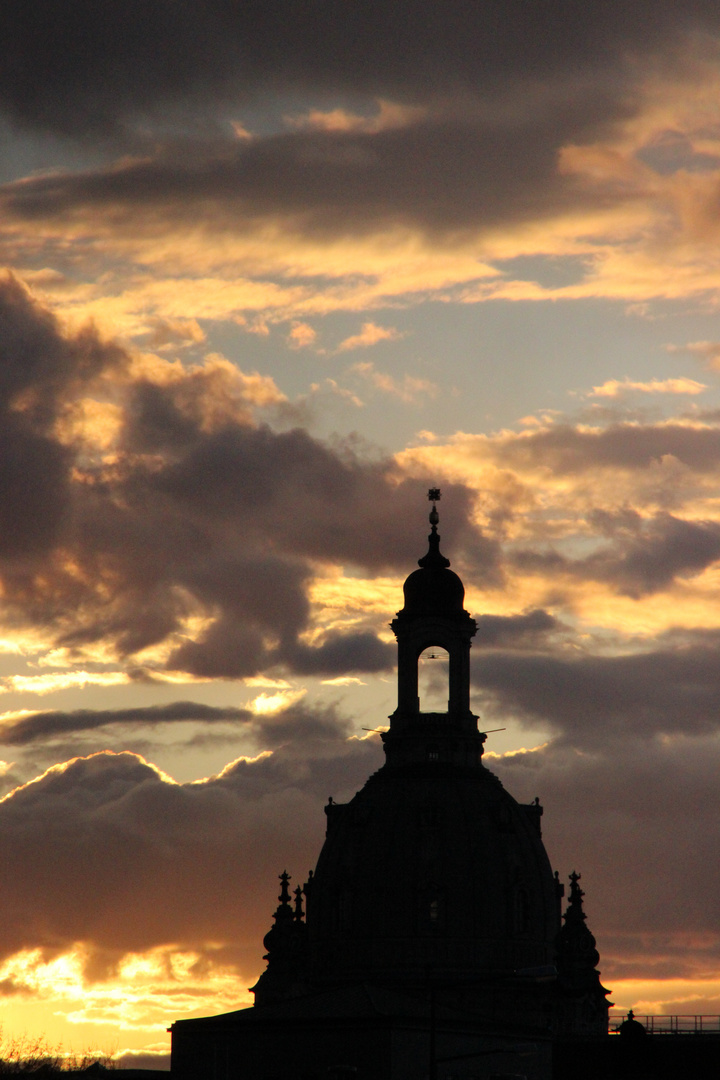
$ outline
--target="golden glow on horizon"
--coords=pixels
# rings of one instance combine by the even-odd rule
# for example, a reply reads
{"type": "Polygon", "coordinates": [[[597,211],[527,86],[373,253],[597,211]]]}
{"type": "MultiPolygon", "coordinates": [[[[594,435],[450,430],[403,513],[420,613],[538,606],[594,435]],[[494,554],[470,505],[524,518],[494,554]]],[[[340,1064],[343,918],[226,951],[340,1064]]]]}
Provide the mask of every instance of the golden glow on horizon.
{"type": "Polygon", "coordinates": [[[148,1049],[157,1053],[169,1050],[168,1026],[181,1017],[224,1011],[253,1004],[242,983],[250,984],[253,974],[240,976],[226,965],[212,961],[212,948],[205,954],[167,946],[121,956],[104,979],[89,980],[85,972],[91,955],[87,947],[79,942],[72,950],[50,959],[43,957],[41,950],[22,950],[0,963],[0,979],[13,985],[14,993],[3,1000],[3,1027],[6,1035],[32,1030],[44,1023],[43,1034],[51,1045],[62,1042],[64,1051],[92,1046],[111,1056],[118,1053],[120,1037],[125,1049],[136,1051],[148,1049]],[[202,976],[197,974],[198,963],[202,963],[202,976]]]}
{"type": "Polygon", "coordinates": [[[626,1011],[632,1008],[637,1014],[668,1015],[720,1015],[720,979],[709,979],[689,980],[675,979],[657,980],[630,979],[612,981],[611,997],[614,1002],[614,1009],[626,1011]]]}
{"type": "MultiPolygon", "coordinates": [[[[136,1051],[150,1046],[157,1052],[170,1046],[164,1030],[177,1019],[197,1015],[209,1015],[252,1005],[252,997],[242,986],[251,985],[260,971],[248,971],[239,976],[228,967],[204,962],[198,975],[199,953],[168,946],[122,956],[108,978],[89,982],[84,973],[89,957],[87,948],[80,943],[72,950],[47,960],[39,950],[24,950],[10,957],[0,965],[0,979],[12,982],[16,992],[3,1002],[5,1033],[20,1032],[37,1027],[38,1010],[42,1002],[46,1039],[63,1041],[65,1050],[91,1045],[111,1054],[118,1052],[120,1036],[124,1047],[136,1051]],[[68,1041],[68,1024],[75,1032],[68,1041]]],[[[611,992],[615,1013],[632,1009],[639,1015],[717,1015],[720,1011],[720,979],[612,979],[611,992]]]]}

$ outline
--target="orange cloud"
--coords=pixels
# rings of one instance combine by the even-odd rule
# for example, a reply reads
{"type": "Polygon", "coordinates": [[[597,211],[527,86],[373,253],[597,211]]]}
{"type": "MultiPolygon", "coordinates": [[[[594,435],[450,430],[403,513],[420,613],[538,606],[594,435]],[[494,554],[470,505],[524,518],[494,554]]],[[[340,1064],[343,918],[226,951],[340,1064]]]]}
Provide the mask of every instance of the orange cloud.
{"type": "Polygon", "coordinates": [[[150,348],[159,349],[181,345],[195,345],[203,343],[206,339],[205,333],[195,319],[165,319],[156,316],[150,319],[152,331],[148,344],[150,348]]]}
{"type": "Polygon", "coordinates": [[[387,100],[377,99],[377,113],[373,116],[362,116],[341,108],[337,108],[329,111],[311,110],[306,114],[289,117],[287,121],[292,127],[331,132],[357,132],[376,133],[406,127],[418,122],[426,116],[428,111],[425,106],[413,106],[396,103],[387,100]]]}
{"type": "Polygon", "coordinates": [[[399,380],[389,374],[377,371],[372,363],[364,362],[353,365],[351,370],[359,374],[371,383],[375,388],[408,404],[417,402],[424,397],[435,398],[439,392],[439,387],[431,381],[406,374],[399,380]]]}
{"type": "Polygon", "coordinates": [[[361,333],[348,337],[341,342],[336,351],[340,352],[369,347],[383,341],[397,340],[405,336],[396,329],[391,327],[382,327],[372,322],[367,322],[362,325],[361,333]]]}
{"type": "Polygon", "coordinates": [[[615,398],[631,392],[636,392],[652,394],[686,394],[695,395],[706,391],[708,386],[686,377],[670,378],[662,380],[654,379],[644,382],[631,380],[627,377],[622,380],[612,379],[598,386],[594,386],[588,396],[595,397],[606,397],[615,398]]]}
{"type": "Polygon", "coordinates": [[[720,369],[720,342],[710,341],[697,341],[681,346],[671,344],[666,346],[667,351],[671,353],[684,353],[698,357],[710,368],[716,370],[720,369]]]}
{"type": "Polygon", "coordinates": [[[317,333],[308,323],[296,322],[293,325],[288,336],[288,341],[291,348],[298,349],[310,347],[314,344],[317,338],[317,333]]]}

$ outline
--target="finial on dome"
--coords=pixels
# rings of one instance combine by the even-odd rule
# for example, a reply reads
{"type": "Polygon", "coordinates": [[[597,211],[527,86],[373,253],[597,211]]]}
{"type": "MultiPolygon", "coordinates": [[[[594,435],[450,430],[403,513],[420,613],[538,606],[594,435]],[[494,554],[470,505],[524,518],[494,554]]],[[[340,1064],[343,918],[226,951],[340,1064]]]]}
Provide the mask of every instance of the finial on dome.
{"type": "Polygon", "coordinates": [[[428,499],[433,503],[429,518],[430,524],[434,527],[438,524],[439,520],[436,504],[441,498],[441,492],[439,488],[430,488],[428,492],[428,499]]]}
{"type": "Polygon", "coordinates": [[[441,554],[439,548],[440,537],[437,531],[437,525],[439,521],[439,515],[435,504],[441,499],[441,492],[439,488],[430,488],[428,492],[428,498],[432,503],[432,508],[429,517],[429,521],[431,525],[431,532],[428,538],[429,544],[428,553],[418,561],[420,566],[427,569],[438,569],[449,567],[450,561],[441,554]]]}

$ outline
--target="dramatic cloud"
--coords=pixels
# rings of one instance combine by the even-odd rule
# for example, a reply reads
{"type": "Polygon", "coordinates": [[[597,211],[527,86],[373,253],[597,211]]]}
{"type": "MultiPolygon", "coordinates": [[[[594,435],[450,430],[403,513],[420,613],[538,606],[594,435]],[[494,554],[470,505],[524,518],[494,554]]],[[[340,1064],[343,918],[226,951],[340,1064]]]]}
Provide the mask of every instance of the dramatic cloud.
{"type": "Polygon", "coordinates": [[[512,716],[531,725],[561,733],[570,744],[583,747],[600,747],[610,739],[622,739],[624,743],[657,735],[705,735],[718,732],[720,721],[720,679],[718,672],[719,645],[717,641],[618,656],[584,656],[565,658],[560,655],[507,653],[475,654],[473,667],[482,695],[484,713],[491,709],[493,717],[512,716]]]}
{"type": "Polygon", "coordinates": [[[198,217],[212,234],[228,229],[241,232],[280,221],[290,230],[328,240],[347,229],[358,235],[404,225],[435,235],[496,227],[498,223],[546,218],[571,204],[578,209],[587,204],[587,196],[557,170],[557,154],[563,142],[581,137],[593,111],[599,124],[604,109],[588,95],[588,100],[558,103],[541,118],[518,114],[507,127],[499,128],[492,118],[473,114],[461,118],[440,116],[399,129],[377,133],[297,131],[256,140],[201,146],[190,161],[180,146],[156,158],[131,159],[94,172],[54,174],[6,185],[0,193],[3,209],[10,221],[64,225],[106,221],[103,231],[123,230],[129,238],[156,234],[159,221],[168,232],[198,217]],[[439,154],[449,155],[456,166],[451,176],[434,166],[439,154]],[[177,190],[184,192],[181,202],[172,197],[177,190]]]}
{"type": "MultiPolygon", "coordinates": [[[[179,785],[134,755],[104,753],[60,765],[0,802],[0,845],[9,876],[2,900],[1,954],[9,959],[34,946],[53,956],[81,948],[88,987],[116,972],[119,980],[125,955],[172,950],[201,957],[207,976],[229,968],[246,986],[261,970],[262,937],[270,922],[279,868],[287,867],[299,881],[315,863],[322,842],[323,806],[329,792],[347,799],[380,762],[377,742],[345,742],[333,726],[307,718],[288,748],[228,766],[222,774],[201,783],[179,785]]],[[[707,978],[716,964],[720,944],[716,933],[718,884],[712,854],[718,840],[713,795],[718,762],[718,737],[690,740],[677,737],[665,743],[648,742],[615,754],[613,744],[584,755],[562,745],[486,760],[516,797],[527,802],[539,794],[545,807],[544,832],[551,860],[564,877],[575,867],[582,872],[591,927],[599,939],[606,980],[636,978],[649,969],[661,978],[662,964],[678,978],[707,978]],[[692,805],[694,843],[688,843],[687,823],[674,812],[677,805],[692,805]],[[669,845],[681,871],[678,875],[656,872],[666,862],[669,845]],[[652,891],[639,886],[652,878],[652,891]]]]}
{"type": "Polygon", "coordinates": [[[114,725],[139,725],[146,727],[162,724],[192,721],[199,723],[237,721],[248,723],[252,715],[246,710],[232,707],[218,708],[192,702],[177,702],[164,706],[141,707],[103,711],[77,710],[67,713],[55,711],[37,712],[15,718],[11,716],[0,718],[0,743],[9,746],[20,746],[31,742],[114,725]]]}
{"type": "Polygon", "coordinates": [[[338,795],[352,793],[377,763],[377,750],[371,744],[344,741],[331,718],[296,715],[293,726],[287,716],[274,731],[276,742],[293,740],[295,749],[233,763],[219,776],[200,783],[179,785],[134,755],[103,753],[57,766],[0,801],[0,841],[4,861],[15,882],[2,899],[4,929],[0,944],[3,956],[34,947],[63,951],[81,941],[92,954],[120,955],[170,944],[203,950],[218,942],[232,949],[246,978],[259,970],[258,952],[270,919],[278,873],[287,865],[302,880],[316,860],[323,833],[323,808],[329,783],[338,795]]]}
{"type": "Polygon", "coordinates": [[[671,456],[681,463],[701,472],[717,468],[720,450],[720,429],[698,425],[675,423],[641,425],[620,423],[592,430],[571,427],[561,424],[543,431],[526,433],[522,438],[509,438],[498,446],[498,458],[520,465],[538,465],[567,473],[607,468],[636,469],[647,468],[671,456]]]}
{"type": "MultiPolygon", "coordinates": [[[[422,486],[395,480],[391,462],[366,463],[349,448],[335,451],[299,429],[279,433],[254,421],[255,409],[284,405],[285,399],[268,377],[244,374],[221,358],[209,356],[203,365],[185,368],[149,358],[137,362],[115,346],[104,346],[89,330],[71,338],[10,279],[4,288],[5,451],[0,468],[0,569],[7,611],[42,626],[56,644],[77,649],[112,640],[120,657],[163,645],[168,665],[204,677],[248,677],[279,663],[303,673],[341,674],[348,670],[376,671],[392,665],[392,653],[373,634],[331,631],[312,647],[298,641],[311,622],[308,590],[317,562],[342,561],[376,570],[407,565],[415,554],[396,508],[422,505],[422,486]],[[113,398],[115,438],[99,454],[92,441],[95,412],[77,405],[104,401],[113,398]],[[373,508],[373,541],[369,544],[356,523],[373,508]],[[186,626],[191,616],[206,625],[192,636],[186,626]],[[392,497],[377,499],[382,488],[392,497]]],[[[467,519],[468,495],[454,499],[449,519],[470,538],[475,533],[467,519]]],[[[497,557],[490,544],[484,545],[489,569],[497,557]]]]}
{"type": "Polygon", "coordinates": [[[299,10],[290,3],[248,9],[218,0],[199,17],[191,4],[145,6],[129,0],[105,16],[78,1],[63,5],[58,0],[39,10],[29,2],[17,5],[3,17],[3,37],[9,44],[0,97],[7,114],[18,124],[65,133],[84,132],[96,136],[134,118],[155,117],[180,102],[220,114],[263,91],[299,91],[313,87],[319,95],[350,90],[371,95],[425,100],[452,90],[460,97],[477,91],[492,95],[501,79],[581,84],[601,66],[617,69],[619,99],[628,52],[656,54],[661,46],[703,26],[711,31],[718,23],[713,4],[622,2],[614,5],[611,18],[603,9],[581,9],[567,2],[541,11],[518,0],[477,5],[465,0],[455,0],[431,10],[414,0],[389,5],[348,4],[342,19],[328,20],[320,7],[299,10]],[[84,34],[73,32],[80,23],[84,34]]]}
{"type": "Polygon", "coordinates": [[[557,628],[558,624],[557,620],[547,612],[542,610],[535,610],[524,614],[512,616],[480,615],[477,619],[477,634],[473,640],[476,648],[490,646],[499,646],[507,644],[518,644],[527,638],[531,641],[557,628]]]}
{"type": "Polygon", "coordinates": [[[549,855],[563,875],[578,867],[615,1001],[717,1012],[720,996],[713,780],[719,763],[720,393],[717,372],[720,12],[711,0],[618,0],[612,5],[459,0],[346,3],[336,18],[321,4],[154,3],[18,0],[0,13],[4,51],[0,82],[0,261],[12,269],[0,282],[0,683],[3,704],[0,833],[6,888],[0,900],[0,970],[4,1023],[20,1030],[64,1016],[84,1031],[135,1032],[134,1050],[161,1054],[166,1025],[180,1015],[237,1008],[261,966],[261,947],[284,865],[300,881],[318,855],[327,794],[346,799],[382,759],[378,738],[357,739],[360,729],[384,727],[395,700],[391,619],[402,603],[401,582],[425,550],[428,487],[441,486],[441,546],[466,584],[466,605],[479,622],[473,650],[474,706],[504,756],[487,759],[520,799],[543,798],[549,855]]]}
{"type": "Polygon", "coordinates": [[[570,560],[555,552],[536,553],[528,549],[519,551],[514,558],[517,565],[524,570],[541,569],[548,574],[573,574],[607,583],[634,598],[669,587],[678,578],[688,578],[699,574],[720,558],[720,524],[716,522],[696,522],[684,521],[664,512],[644,521],[639,514],[627,510],[616,514],[598,510],[590,514],[590,519],[600,532],[614,537],[614,545],[605,547],[601,546],[584,559],[570,560]]]}
{"type": "Polygon", "coordinates": [[[651,380],[647,382],[635,382],[626,378],[622,380],[609,380],[600,386],[595,386],[589,396],[615,398],[631,392],[636,392],[652,394],[687,394],[694,395],[699,394],[706,390],[707,386],[694,380],[686,378],[681,378],[661,380],[651,380]]]}
{"type": "MultiPolygon", "coordinates": [[[[718,96],[712,52],[720,21],[712,4],[617,2],[612,15],[564,4],[540,12],[522,2],[483,4],[454,0],[429,12],[415,0],[394,4],[352,5],[341,24],[283,3],[270,14],[217,1],[200,16],[188,3],[154,7],[151,17],[126,0],[106,19],[78,0],[67,6],[46,4],[42,20],[27,3],[4,16],[9,53],[0,84],[0,106],[13,139],[6,182],[1,189],[0,254],[67,308],[166,351],[172,341],[188,349],[208,331],[198,320],[232,318],[252,332],[266,333],[269,320],[289,327],[282,337],[293,350],[310,346],[318,329],[308,321],[340,310],[363,314],[433,298],[465,303],[606,297],[643,304],[650,299],[704,296],[719,285],[713,237],[720,152],[709,101],[718,96]],[[32,170],[37,146],[52,133],[53,159],[32,170]],[[113,263],[110,279],[96,271],[105,258],[113,263]]],[[[628,377],[635,387],[669,382],[628,377]]]]}
{"type": "Polygon", "coordinates": [[[116,346],[104,344],[90,328],[77,336],[63,336],[52,316],[33,302],[20,285],[10,276],[0,283],[0,559],[26,561],[25,574],[33,556],[41,557],[57,543],[70,499],[72,457],[67,447],[53,435],[53,428],[78,393],[91,387],[104,371],[121,368],[125,357],[116,346]]]}
{"type": "MultiPolygon", "coordinates": [[[[718,763],[719,744],[717,735],[688,739],[677,733],[666,739],[628,743],[617,729],[610,727],[603,745],[586,754],[561,746],[487,761],[515,797],[529,799],[539,794],[544,805],[543,834],[554,866],[576,868],[583,876],[589,924],[599,939],[605,985],[624,979],[715,979],[720,955],[720,939],[716,927],[719,887],[712,853],[719,840],[713,777],[718,763]],[[677,872],[667,872],[667,855],[671,850],[677,872]],[[680,806],[687,807],[687,815],[677,813],[680,806]]],[[[604,726],[605,720],[596,713],[593,723],[604,726]]],[[[590,698],[587,694],[578,705],[583,709],[590,698]]]]}

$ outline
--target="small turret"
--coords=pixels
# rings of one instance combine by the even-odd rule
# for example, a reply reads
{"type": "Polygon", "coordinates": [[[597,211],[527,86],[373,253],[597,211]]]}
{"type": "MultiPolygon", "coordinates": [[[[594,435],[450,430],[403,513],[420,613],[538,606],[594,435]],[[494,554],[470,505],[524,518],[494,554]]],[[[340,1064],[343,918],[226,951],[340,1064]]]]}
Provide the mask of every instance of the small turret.
{"type": "Polygon", "coordinates": [[[390,730],[382,735],[388,765],[392,767],[417,766],[423,762],[477,769],[483,750],[483,739],[477,729],[477,717],[470,711],[470,647],[477,628],[476,622],[464,608],[464,586],[459,576],[449,569],[450,561],[440,553],[439,517],[436,505],[441,496],[440,489],[431,488],[427,494],[433,506],[429,517],[431,528],[428,553],[418,560],[419,568],[411,573],[404,584],[404,605],[391,624],[398,643],[398,705],[390,720],[390,730]],[[446,712],[421,713],[418,692],[418,663],[423,650],[438,646],[448,653],[448,699],[446,712]]]}
{"type": "Polygon", "coordinates": [[[307,963],[306,927],[302,905],[302,889],[299,885],[294,891],[295,899],[294,909],[291,903],[289,884],[290,877],[285,870],[280,876],[281,892],[278,898],[280,902],[275,912],[273,925],[265,936],[263,942],[267,951],[264,958],[267,962],[267,968],[251,991],[255,994],[255,1005],[265,1005],[297,996],[307,990],[304,982],[307,963]]]}
{"type": "Polygon", "coordinates": [[[611,1003],[606,1000],[610,991],[603,987],[596,966],[600,960],[594,936],[587,926],[582,900],[585,892],[579,886],[580,875],[574,871],[570,876],[570,892],[569,903],[563,918],[563,924],[556,941],[558,980],[558,1002],[557,1035],[603,1035],[607,1033],[608,1013],[611,1003]]]}

